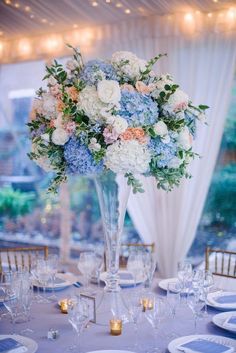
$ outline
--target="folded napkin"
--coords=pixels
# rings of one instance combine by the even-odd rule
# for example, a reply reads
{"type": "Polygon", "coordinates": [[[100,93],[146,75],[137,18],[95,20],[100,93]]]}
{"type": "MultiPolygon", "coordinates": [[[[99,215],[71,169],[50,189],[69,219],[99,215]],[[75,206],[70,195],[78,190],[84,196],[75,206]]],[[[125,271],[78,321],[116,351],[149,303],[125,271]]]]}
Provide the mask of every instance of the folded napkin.
{"type": "Polygon", "coordinates": [[[193,340],[188,342],[177,347],[177,349],[183,352],[188,353],[232,353],[234,352],[234,348],[216,342],[210,341],[206,339],[195,339],[193,340]]]}
{"type": "Polygon", "coordinates": [[[232,295],[221,296],[215,299],[216,302],[220,304],[236,304],[236,294],[232,295]]]}
{"type": "Polygon", "coordinates": [[[236,333],[236,315],[231,315],[233,316],[228,317],[225,321],[223,325],[223,327],[234,330],[236,333]]]}
{"type": "Polygon", "coordinates": [[[19,342],[11,338],[0,339],[0,353],[24,353],[28,351],[27,347],[26,347],[19,342]]]}

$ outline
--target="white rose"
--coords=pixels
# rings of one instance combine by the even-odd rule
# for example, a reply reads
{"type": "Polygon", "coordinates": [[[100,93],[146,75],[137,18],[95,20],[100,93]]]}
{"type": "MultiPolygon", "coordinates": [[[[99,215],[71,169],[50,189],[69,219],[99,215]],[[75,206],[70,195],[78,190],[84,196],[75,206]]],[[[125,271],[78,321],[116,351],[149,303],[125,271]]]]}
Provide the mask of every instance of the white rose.
{"type": "Polygon", "coordinates": [[[178,142],[180,146],[181,147],[186,150],[190,149],[192,145],[192,136],[189,131],[189,129],[185,126],[180,132],[178,136],[178,142]]]}
{"type": "Polygon", "coordinates": [[[99,81],[97,86],[98,96],[100,100],[104,103],[111,104],[109,103],[115,104],[119,102],[121,98],[121,94],[119,84],[117,81],[111,80],[101,80],[103,81],[99,81]]]}
{"type": "Polygon", "coordinates": [[[155,133],[159,136],[164,136],[168,134],[168,129],[166,124],[162,121],[158,121],[153,127],[155,133]]]}
{"type": "Polygon", "coordinates": [[[120,52],[115,52],[112,56],[111,62],[114,67],[115,67],[117,71],[126,76],[132,79],[139,79],[141,75],[139,74],[142,72],[146,69],[147,62],[145,60],[139,59],[136,55],[131,52],[125,51],[118,51],[120,52]],[[125,64],[123,63],[126,62],[125,64]]]}
{"type": "Polygon", "coordinates": [[[172,94],[171,94],[169,98],[167,103],[165,103],[163,107],[164,109],[165,110],[171,114],[176,112],[185,110],[188,106],[189,98],[187,94],[179,89],[178,89],[172,94]]]}
{"type": "Polygon", "coordinates": [[[86,86],[80,93],[79,95],[78,108],[84,111],[84,113],[92,120],[90,121],[97,122],[104,121],[104,117],[100,114],[102,110],[104,114],[105,109],[107,109],[107,108],[106,104],[101,101],[98,96],[98,93],[95,86],[86,86]]]}
{"type": "Polygon", "coordinates": [[[91,138],[90,142],[88,146],[90,150],[96,152],[100,150],[101,149],[101,145],[98,143],[96,138],[91,138]]]}
{"type": "Polygon", "coordinates": [[[52,142],[56,145],[64,145],[69,139],[69,135],[64,129],[60,128],[57,128],[53,131],[52,136],[52,142]]]}
{"type": "Polygon", "coordinates": [[[174,157],[169,161],[168,166],[169,168],[173,168],[175,169],[180,168],[178,167],[182,164],[183,160],[182,160],[177,157],[174,157]]]}
{"type": "Polygon", "coordinates": [[[41,135],[41,139],[46,142],[49,143],[50,139],[50,137],[48,133],[45,133],[41,135]]]}
{"type": "Polygon", "coordinates": [[[115,130],[117,134],[121,134],[128,128],[128,124],[126,120],[123,118],[119,116],[115,116],[112,124],[110,125],[112,125],[114,130],[115,130]]]}

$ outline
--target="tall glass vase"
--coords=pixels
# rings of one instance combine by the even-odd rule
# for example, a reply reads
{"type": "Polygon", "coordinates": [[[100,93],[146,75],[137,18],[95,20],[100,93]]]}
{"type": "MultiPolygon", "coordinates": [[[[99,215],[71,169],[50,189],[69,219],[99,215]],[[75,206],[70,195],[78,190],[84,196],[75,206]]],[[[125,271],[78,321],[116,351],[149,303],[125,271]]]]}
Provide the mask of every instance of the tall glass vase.
{"type": "Polygon", "coordinates": [[[107,272],[106,284],[104,290],[100,311],[104,312],[109,311],[113,316],[124,315],[123,301],[120,295],[119,274],[118,275],[119,266],[120,245],[128,199],[130,191],[130,188],[127,184],[127,180],[122,176],[109,171],[106,171],[95,177],[95,183],[98,196],[104,231],[105,241],[106,266],[107,272]]]}

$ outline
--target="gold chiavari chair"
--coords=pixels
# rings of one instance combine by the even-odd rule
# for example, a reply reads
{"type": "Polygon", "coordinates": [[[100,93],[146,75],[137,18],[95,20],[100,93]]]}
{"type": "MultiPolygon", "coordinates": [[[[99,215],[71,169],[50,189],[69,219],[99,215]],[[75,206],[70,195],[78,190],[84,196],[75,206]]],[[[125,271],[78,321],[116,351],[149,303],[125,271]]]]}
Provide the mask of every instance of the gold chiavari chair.
{"type": "Polygon", "coordinates": [[[207,247],[205,253],[205,269],[211,271],[213,275],[236,279],[236,252],[228,251],[226,250],[214,249],[207,247]]]}
{"type": "Polygon", "coordinates": [[[45,260],[48,256],[48,247],[46,246],[34,246],[32,247],[18,247],[4,248],[0,248],[0,273],[1,273],[7,270],[11,271],[12,270],[27,269],[30,271],[32,263],[32,258],[35,257],[44,256],[45,260]]]}
{"type": "Polygon", "coordinates": [[[138,243],[128,243],[126,244],[121,244],[121,253],[119,261],[120,265],[121,269],[122,268],[126,267],[128,258],[129,252],[133,249],[138,251],[139,249],[142,250],[149,250],[153,253],[155,248],[155,244],[153,243],[148,244],[138,243]]]}

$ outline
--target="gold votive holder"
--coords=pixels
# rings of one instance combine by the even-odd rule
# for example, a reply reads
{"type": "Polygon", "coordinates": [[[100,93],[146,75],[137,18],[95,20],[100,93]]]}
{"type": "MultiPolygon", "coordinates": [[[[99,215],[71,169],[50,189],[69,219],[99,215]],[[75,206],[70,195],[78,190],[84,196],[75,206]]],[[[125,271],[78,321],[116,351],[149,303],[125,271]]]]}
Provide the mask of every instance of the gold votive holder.
{"type": "Polygon", "coordinates": [[[153,300],[149,298],[144,298],[142,299],[141,300],[141,304],[143,308],[143,312],[145,312],[147,310],[152,310],[153,308],[153,300]]]}
{"type": "Polygon", "coordinates": [[[61,311],[63,314],[67,314],[68,312],[68,299],[64,299],[60,301],[60,307],[61,311]]]}
{"type": "Polygon", "coordinates": [[[110,321],[110,334],[114,336],[116,336],[121,335],[122,331],[122,320],[118,319],[113,319],[111,320],[110,321]]]}

